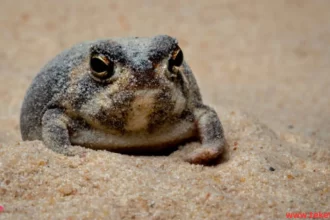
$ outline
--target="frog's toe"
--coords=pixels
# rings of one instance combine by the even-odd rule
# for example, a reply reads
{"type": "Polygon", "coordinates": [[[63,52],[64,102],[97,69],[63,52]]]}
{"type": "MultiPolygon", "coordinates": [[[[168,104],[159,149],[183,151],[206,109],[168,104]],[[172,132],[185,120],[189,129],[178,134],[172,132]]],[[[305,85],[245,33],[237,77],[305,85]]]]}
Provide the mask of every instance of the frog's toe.
{"type": "Polygon", "coordinates": [[[204,146],[202,147],[197,149],[187,156],[186,161],[187,161],[193,164],[206,164],[218,158],[219,156],[222,152],[222,150],[217,147],[204,147],[204,146]]]}

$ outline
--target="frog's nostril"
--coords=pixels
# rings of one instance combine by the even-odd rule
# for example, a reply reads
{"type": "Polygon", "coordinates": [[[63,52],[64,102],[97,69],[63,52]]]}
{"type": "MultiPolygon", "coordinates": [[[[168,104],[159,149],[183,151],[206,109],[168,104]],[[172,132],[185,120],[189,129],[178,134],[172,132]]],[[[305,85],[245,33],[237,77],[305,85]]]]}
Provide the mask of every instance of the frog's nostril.
{"type": "Polygon", "coordinates": [[[149,73],[152,69],[153,71],[153,66],[151,61],[147,60],[141,60],[138,62],[132,67],[135,72],[144,73],[149,73]]]}
{"type": "Polygon", "coordinates": [[[135,77],[139,80],[147,80],[154,77],[154,67],[151,61],[147,60],[140,60],[140,61],[133,66],[132,65],[132,70],[135,77]]]}

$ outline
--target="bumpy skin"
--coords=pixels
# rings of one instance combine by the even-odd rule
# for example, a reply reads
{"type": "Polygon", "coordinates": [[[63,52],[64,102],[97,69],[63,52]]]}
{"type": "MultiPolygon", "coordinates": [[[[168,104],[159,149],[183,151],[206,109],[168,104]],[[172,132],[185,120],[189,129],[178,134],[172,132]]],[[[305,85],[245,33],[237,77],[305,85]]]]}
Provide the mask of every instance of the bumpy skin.
{"type": "Polygon", "coordinates": [[[20,121],[21,132],[23,140],[43,140],[45,145],[56,152],[68,155],[74,155],[71,145],[78,145],[96,149],[105,149],[116,152],[130,153],[151,152],[157,152],[166,148],[180,144],[191,138],[197,138],[202,142],[202,146],[186,157],[190,163],[206,163],[218,157],[223,150],[225,141],[222,126],[215,111],[203,103],[197,84],[192,72],[184,60],[175,73],[168,68],[170,58],[178,46],[177,40],[168,36],[162,35],[151,38],[124,38],[103,40],[81,43],[61,53],[48,63],[35,78],[27,92],[22,107],[20,121]],[[91,72],[90,61],[92,54],[101,54],[114,63],[114,75],[106,82],[99,82],[92,77],[91,72]]]}

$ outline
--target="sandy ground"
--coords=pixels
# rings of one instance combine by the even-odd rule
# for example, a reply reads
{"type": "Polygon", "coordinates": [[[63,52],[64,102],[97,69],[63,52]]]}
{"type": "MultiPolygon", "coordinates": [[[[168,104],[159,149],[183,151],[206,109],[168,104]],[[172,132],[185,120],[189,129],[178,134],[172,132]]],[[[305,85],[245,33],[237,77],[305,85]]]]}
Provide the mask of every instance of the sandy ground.
{"type": "Polygon", "coordinates": [[[286,219],[286,212],[330,212],[330,146],[330,98],[330,26],[329,1],[290,0],[286,1],[229,1],[224,0],[194,1],[71,1],[2,1],[0,11],[0,77],[0,204],[5,209],[0,214],[0,219],[255,219],[286,219]],[[228,143],[227,151],[216,166],[192,165],[182,161],[182,157],[199,144],[194,142],[183,147],[169,156],[130,156],[101,151],[88,150],[84,157],[65,157],[46,149],[41,142],[21,142],[18,117],[24,93],[34,76],[44,64],[62,50],[80,41],[118,36],[149,36],[157,34],[167,34],[177,37],[187,60],[196,75],[205,101],[216,109],[223,123],[228,143]]]}

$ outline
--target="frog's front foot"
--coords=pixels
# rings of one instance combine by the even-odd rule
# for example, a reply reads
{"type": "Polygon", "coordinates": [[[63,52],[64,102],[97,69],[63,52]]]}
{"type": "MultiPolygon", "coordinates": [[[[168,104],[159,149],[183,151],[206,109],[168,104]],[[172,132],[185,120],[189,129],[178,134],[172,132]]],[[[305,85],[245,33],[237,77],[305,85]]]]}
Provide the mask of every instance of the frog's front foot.
{"type": "Polygon", "coordinates": [[[224,148],[220,147],[204,146],[201,147],[195,150],[186,157],[186,161],[187,161],[193,164],[206,164],[210,162],[211,161],[213,161],[219,157],[223,150],[222,149],[224,148]]]}

